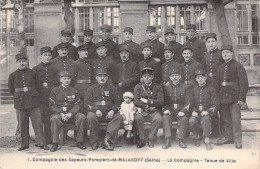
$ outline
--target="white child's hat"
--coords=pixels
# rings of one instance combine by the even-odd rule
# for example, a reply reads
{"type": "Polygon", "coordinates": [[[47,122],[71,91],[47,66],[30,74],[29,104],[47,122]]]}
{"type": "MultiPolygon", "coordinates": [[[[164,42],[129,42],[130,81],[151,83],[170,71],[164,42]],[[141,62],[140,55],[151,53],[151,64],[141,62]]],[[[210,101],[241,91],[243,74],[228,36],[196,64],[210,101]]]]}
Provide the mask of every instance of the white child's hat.
{"type": "Polygon", "coordinates": [[[133,95],[131,92],[126,92],[123,94],[123,98],[126,97],[132,98],[132,100],[134,96],[133,95]]]}

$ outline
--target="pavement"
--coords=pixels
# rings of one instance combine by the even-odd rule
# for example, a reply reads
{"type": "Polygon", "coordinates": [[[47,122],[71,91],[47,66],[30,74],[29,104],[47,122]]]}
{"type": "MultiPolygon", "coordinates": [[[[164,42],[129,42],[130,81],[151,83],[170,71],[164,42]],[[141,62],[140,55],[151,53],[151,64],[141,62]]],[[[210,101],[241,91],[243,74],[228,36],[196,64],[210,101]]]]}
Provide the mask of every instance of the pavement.
{"type": "MultiPolygon", "coordinates": [[[[134,168],[139,169],[178,168],[184,169],[187,168],[205,168],[209,169],[213,168],[230,169],[259,169],[260,149],[260,96],[248,96],[247,101],[248,109],[242,111],[242,125],[243,149],[235,149],[234,144],[230,144],[219,146],[213,145],[213,150],[210,151],[206,150],[203,142],[200,147],[195,147],[193,143],[193,137],[192,135],[185,141],[188,147],[187,149],[181,149],[176,140],[172,140],[172,147],[166,150],[161,148],[164,141],[162,128],[159,130],[157,143],[154,148],[145,147],[141,149],[137,149],[134,145],[127,144],[125,140],[118,138],[114,151],[109,151],[100,148],[92,152],[90,145],[87,145],[87,150],[82,150],[78,149],[73,141],[68,141],[63,147],[59,146],[59,150],[54,153],[44,150],[42,150],[35,146],[35,142],[30,144],[30,149],[20,152],[16,151],[20,144],[14,140],[14,136],[17,123],[15,111],[12,105],[0,105],[0,164],[0,169],[9,169],[46,168],[55,168],[59,167],[63,169],[72,168],[84,168],[88,167],[93,168],[134,168]]],[[[30,124],[30,136],[35,137],[32,128],[30,124]]],[[[70,131],[68,135],[73,136],[73,132],[70,131]]],[[[211,139],[212,143],[216,142],[216,139],[211,139]]],[[[122,134],[122,130],[118,134],[122,134]]]]}

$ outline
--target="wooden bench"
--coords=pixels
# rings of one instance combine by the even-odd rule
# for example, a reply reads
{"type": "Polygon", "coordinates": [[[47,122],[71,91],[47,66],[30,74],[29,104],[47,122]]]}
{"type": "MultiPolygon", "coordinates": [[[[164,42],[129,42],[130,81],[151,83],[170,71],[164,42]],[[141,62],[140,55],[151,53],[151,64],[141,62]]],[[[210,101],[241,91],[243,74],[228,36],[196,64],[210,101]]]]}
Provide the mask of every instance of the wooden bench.
{"type": "MultiPolygon", "coordinates": [[[[64,124],[60,131],[60,144],[63,145],[64,145],[65,141],[66,143],[67,131],[71,130],[75,130],[73,131],[75,132],[77,128],[76,127],[74,124],[64,124]]],[[[100,123],[99,125],[99,129],[102,130],[106,130],[107,128],[107,123],[100,123]]],[[[151,123],[149,122],[145,122],[144,125],[144,129],[147,130],[151,129],[151,123]]],[[[178,122],[172,122],[172,128],[175,129],[177,128],[178,122]]],[[[122,127],[121,125],[120,129],[124,129],[123,125],[122,127]]],[[[160,127],[162,128],[162,124],[160,127]]]]}

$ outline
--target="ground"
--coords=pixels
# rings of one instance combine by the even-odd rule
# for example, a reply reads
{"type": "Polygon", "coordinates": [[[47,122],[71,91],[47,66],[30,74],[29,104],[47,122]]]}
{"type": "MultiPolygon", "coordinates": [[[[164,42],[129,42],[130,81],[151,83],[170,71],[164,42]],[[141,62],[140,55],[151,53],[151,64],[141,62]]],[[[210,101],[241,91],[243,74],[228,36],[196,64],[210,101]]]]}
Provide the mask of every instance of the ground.
{"type": "MultiPolygon", "coordinates": [[[[114,151],[108,151],[104,149],[99,149],[92,152],[90,145],[87,145],[87,150],[82,150],[78,149],[73,141],[68,141],[64,146],[60,146],[58,151],[52,153],[49,151],[42,150],[35,146],[35,142],[31,142],[30,149],[18,153],[19,142],[15,140],[14,133],[17,125],[15,111],[12,105],[0,105],[0,169],[4,169],[45,168],[55,168],[59,167],[63,169],[72,168],[81,168],[85,167],[96,168],[103,168],[107,167],[116,168],[140,168],[144,169],[151,168],[188,168],[209,168],[246,169],[260,169],[259,163],[260,123],[259,125],[260,113],[259,96],[257,97],[248,97],[248,109],[242,112],[242,119],[248,119],[246,120],[242,120],[243,138],[243,149],[239,150],[235,149],[234,144],[219,146],[213,145],[213,150],[210,151],[206,150],[203,142],[200,147],[195,147],[193,143],[193,136],[191,135],[186,141],[188,148],[186,149],[182,149],[178,146],[178,142],[175,140],[172,141],[172,147],[166,150],[162,149],[161,147],[163,143],[162,130],[160,129],[158,133],[158,140],[154,148],[145,147],[141,149],[137,149],[134,145],[127,144],[124,139],[118,138],[114,151]],[[247,120],[249,119],[259,119],[257,120],[247,120]]],[[[32,129],[30,126],[30,132],[33,138],[35,136],[32,129]]],[[[73,136],[73,132],[69,132],[69,136],[73,136]]],[[[211,139],[213,144],[217,139],[211,139]]]]}

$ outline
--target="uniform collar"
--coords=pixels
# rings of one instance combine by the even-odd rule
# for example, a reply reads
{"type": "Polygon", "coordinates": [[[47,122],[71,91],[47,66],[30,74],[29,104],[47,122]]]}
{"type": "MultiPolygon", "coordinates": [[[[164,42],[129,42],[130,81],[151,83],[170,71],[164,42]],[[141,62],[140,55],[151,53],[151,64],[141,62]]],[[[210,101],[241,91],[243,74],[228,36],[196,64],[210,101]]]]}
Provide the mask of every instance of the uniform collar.
{"type": "Polygon", "coordinates": [[[153,58],[151,56],[145,59],[143,60],[146,61],[151,61],[153,58]]]}
{"type": "Polygon", "coordinates": [[[131,40],[127,40],[122,43],[126,44],[131,43],[133,41],[131,40]]]}
{"type": "Polygon", "coordinates": [[[173,57],[171,60],[164,62],[166,63],[170,63],[174,62],[174,61],[173,57]]]}
{"type": "Polygon", "coordinates": [[[154,42],[158,40],[156,38],[152,40],[148,39],[149,42],[154,42]]]}
{"type": "Polygon", "coordinates": [[[67,91],[68,90],[70,86],[66,87],[65,87],[62,85],[61,84],[62,89],[67,91]]]}
{"type": "Polygon", "coordinates": [[[234,61],[233,57],[230,61],[224,63],[227,65],[230,64],[234,61]]]}
{"type": "Polygon", "coordinates": [[[215,49],[211,50],[210,49],[210,53],[214,53],[218,51],[218,50],[217,46],[215,49]]]}
{"type": "Polygon", "coordinates": [[[66,61],[70,58],[68,56],[62,57],[58,56],[60,60],[65,61],[66,61]]]}
{"type": "Polygon", "coordinates": [[[50,61],[49,63],[45,63],[41,62],[41,65],[45,67],[45,66],[49,66],[50,65],[50,61]]]}
{"type": "Polygon", "coordinates": [[[79,61],[86,63],[87,61],[87,59],[85,59],[79,58],[79,61]]]}
{"type": "Polygon", "coordinates": [[[174,41],[169,42],[170,45],[177,43],[176,40],[172,40],[174,41]]]}
{"type": "Polygon", "coordinates": [[[17,70],[21,72],[24,72],[28,70],[28,68],[26,68],[22,70],[18,69],[17,70]]]}
{"type": "Polygon", "coordinates": [[[184,65],[189,65],[195,61],[191,58],[188,62],[185,62],[184,60],[184,65]]]}
{"type": "Polygon", "coordinates": [[[188,39],[188,41],[193,42],[197,40],[197,37],[196,36],[191,39],[188,39]]]}
{"type": "Polygon", "coordinates": [[[180,83],[179,81],[177,84],[173,84],[171,80],[172,87],[173,86],[174,87],[178,87],[180,83]]]}

